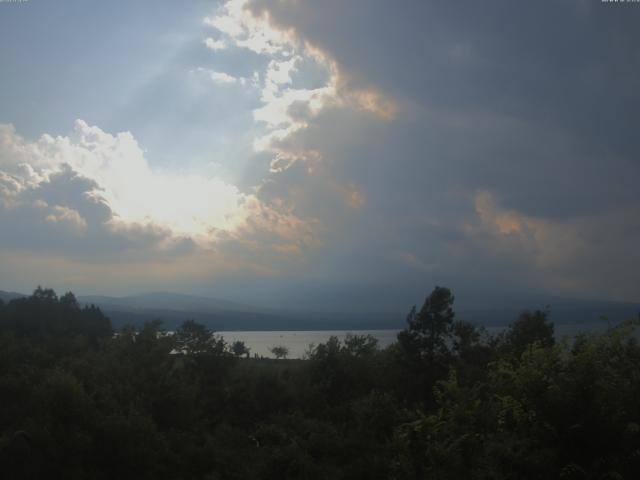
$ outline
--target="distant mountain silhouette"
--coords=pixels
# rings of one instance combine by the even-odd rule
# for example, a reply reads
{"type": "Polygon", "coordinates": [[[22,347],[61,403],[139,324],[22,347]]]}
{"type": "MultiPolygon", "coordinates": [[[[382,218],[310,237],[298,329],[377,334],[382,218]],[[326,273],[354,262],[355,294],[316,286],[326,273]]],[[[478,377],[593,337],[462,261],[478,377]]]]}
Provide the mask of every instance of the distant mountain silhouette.
{"type": "Polygon", "coordinates": [[[275,310],[238,303],[227,300],[166,292],[153,292],[144,294],[121,297],[100,296],[94,295],[77,297],[81,304],[94,304],[100,307],[110,318],[116,328],[125,324],[140,325],[148,321],[158,319],[162,320],[165,328],[171,329],[177,327],[186,319],[193,319],[215,330],[304,330],[349,329],[403,328],[402,320],[382,318],[374,319],[367,315],[330,314],[310,312],[294,312],[286,310],[275,310]]]}
{"type": "MultiPolygon", "coordinates": [[[[406,312],[402,311],[394,315],[374,315],[365,312],[361,313],[290,311],[284,305],[282,310],[272,310],[220,299],[167,292],[154,292],[120,297],[90,295],[77,297],[80,303],[86,305],[94,304],[109,316],[115,328],[128,324],[138,326],[155,319],[162,319],[165,329],[177,328],[185,319],[193,319],[217,331],[250,330],[327,330],[404,329],[406,312]]],[[[640,304],[578,299],[537,295],[512,297],[508,295],[494,301],[495,308],[473,309],[455,309],[457,318],[488,326],[500,327],[508,325],[525,309],[541,309],[548,305],[551,309],[551,320],[557,325],[578,325],[588,328],[615,324],[640,314],[640,304]]],[[[26,295],[20,293],[0,291],[0,299],[6,302],[26,295]]]]}
{"type": "Polygon", "coordinates": [[[93,303],[97,305],[109,305],[139,309],[166,309],[175,311],[198,312],[218,312],[221,310],[227,311],[250,312],[265,312],[268,310],[221,299],[174,293],[170,292],[152,292],[137,295],[133,295],[122,297],[99,296],[95,295],[78,297],[79,301],[83,303],[93,303]]]}
{"type": "Polygon", "coordinates": [[[17,298],[21,298],[26,296],[28,296],[23,294],[15,292],[8,292],[0,290],[0,300],[5,301],[3,302],[8,302],[12,300],[17,298]]]}

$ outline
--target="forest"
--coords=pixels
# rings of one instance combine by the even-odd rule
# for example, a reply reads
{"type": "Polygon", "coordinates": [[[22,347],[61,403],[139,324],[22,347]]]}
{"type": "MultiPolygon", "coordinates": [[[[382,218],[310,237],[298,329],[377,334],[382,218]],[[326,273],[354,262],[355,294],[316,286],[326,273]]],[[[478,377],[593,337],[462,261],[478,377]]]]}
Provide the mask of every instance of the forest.
{"type": "Polygon", "coordinates": [[[491,336],[478,325],[456,319],[452,291],[436,286],[420,308],[411,308],[405,327],[392,345],[381,350],[373,337],[352,335],[310,347],[305,359],[252,358],[242,344],[230,344],[203,325],[188,319],[171,335],[158,321],[114,331],[108,318],[96,307],[80,305],[71,292],[59,297],[53,290],[38,287],[31,296],[0,304],[0,477],[10,479],[423,479],[633,479],[640,475],[640,347],[636,338],[640,317],[613,326],[603,333],[583,333],[572,339],[556,339],[550,310],[524,311],[504,332],[491,336]]]}

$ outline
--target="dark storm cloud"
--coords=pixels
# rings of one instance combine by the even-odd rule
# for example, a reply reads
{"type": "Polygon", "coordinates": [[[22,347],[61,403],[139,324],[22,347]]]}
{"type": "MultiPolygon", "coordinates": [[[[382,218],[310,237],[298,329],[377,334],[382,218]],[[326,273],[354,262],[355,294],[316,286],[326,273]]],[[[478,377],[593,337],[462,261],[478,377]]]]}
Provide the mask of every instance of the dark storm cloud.
{"type": "Polygon", "coordinates": [[[638,177],[640,140],[633,127],[640,105],[640,92],[637,87],[640,58],[637,47],[640,37],[637,22],[640,12],[593,2],[528,3],[500,2],[411,2],[393,3],[381,1],[321,3],[301,2],[264,2],[277,23],[295,27],[299,34],[327,52],[338,61],[350,84],[374,85],[409,108],[419,109],[414,125],[407,125],[408,149],[419,139],[421,151],[401,152],[413,163],[425,163],[431,160],[449,162],[464,186],[465,174],[475,185],[501,190],[506,204],[535,215],[569,215],[610,203],[624,203],[637,198],[634,178],[638,177]],[[548,193],[543,200],[530,189],[544,186],[548,193]]]}
{"type": "MultiPolygon", "coordinates": [[[[640,240],[638,209],[640,202],[640,138],[634,128],[640,105],[639,78],[640,8],[617,8],[598,2],[521,3],[505,2],[316,2],[302,0],[294,2],[255,1],[252,9],[258,14],[268,9],[273,24],[293,31],[337,61],[343,88],[374,88],[398,104],[398,116],[388,124],[344,109],[328,109],[308,122],[309,127],[286,139],[282,149],[321,152],[327,177],[358,187],[366,198],[366,206],[335,229],[326,249],[317,258],[319,269],[356,282],[373,277],[405,289],[414,282],[486,283],[517,288],[560,288],[567,293],[633,297],[640,257],[630,246],[640,240]],[[623,277],[619,287],[608,286],[601,278],[623,277]]],[[[289,198],[303,184],[308,192],[303,215],[315,215],[329,223],[335,220],[335,195],[327,183],[300,170],[275,175],[268,188],[271,197],[289,198]]],[[[304,109],[295,112],[304,117],[304,109]]]]}

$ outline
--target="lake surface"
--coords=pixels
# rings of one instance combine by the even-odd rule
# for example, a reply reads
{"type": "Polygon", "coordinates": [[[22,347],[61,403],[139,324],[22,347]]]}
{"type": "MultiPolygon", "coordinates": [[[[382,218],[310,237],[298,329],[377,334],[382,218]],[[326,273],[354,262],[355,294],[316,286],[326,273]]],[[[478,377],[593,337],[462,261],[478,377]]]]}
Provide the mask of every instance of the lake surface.
{"type": "Polygon", "coordinates": [[[269,349],[274,346],[282,345],[289,349],[288,358],[302,358],[309,348],[310,344],[317,345],[321,343],[326,343],[330,336],[336,336],[342,341],[347,334],[362,335],[370,334],[377,339],[379,348],[385,348],[396,340],[398,330],[340,330],[336,331],[242,331],[228,332],[220,331],[215,333],[223,336],[228,343],[238,340],[243,341],[250,350],[251,357],[255,354],[265,357],[273,357],[269,349]]]}
{"type": "MultiPolygon", "coordinates": [[[[378,340],[378,348],[384,348],[396,341],[399,330],[348,330],[296,331],[219,331],[215,333],[223,336],[228,343],[238,340],[243,341],[250,350],[251,356],[255,355],[274,358],[269,349],[274,346],[286,346],[289,350],[288,358],[302,358],[309,349],[310,344],[316,345],[327,342],[330,336],[336,336],[342,341],[348,333],[359,335],[371,335],[378,340]]],[[[580,332],[603,332],[607,327],[607,323],[591,324],[567,325],[555,325],[555,335],[557,340],[564,338],[572,338],[580,332]]],[[[487,333],[494,335],[502,331],[507,327],[499,327],[491,326],[486,328],[487,333]]]]}

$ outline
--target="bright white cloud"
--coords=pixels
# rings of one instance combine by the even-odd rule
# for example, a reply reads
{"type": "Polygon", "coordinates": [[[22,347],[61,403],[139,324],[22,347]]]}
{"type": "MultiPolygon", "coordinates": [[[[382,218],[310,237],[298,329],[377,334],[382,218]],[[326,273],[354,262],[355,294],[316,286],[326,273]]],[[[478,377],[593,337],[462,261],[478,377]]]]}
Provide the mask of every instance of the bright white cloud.
{"type": "MultiPolygon", "coordinates": [[[[233,230],[245,221],[250,205],[256,200],[219,178],[193,174],[179,174],[151,169],[142,149],[130,132],[124,132],[112,135],[79,119],[71,136],[54,137],[45,134],[36,141],[30,142],[17,135],[11,125],[0,126],[0,192],[6,207],[16,193],[45,181],[66,167],[95,182],[96,188],[90,193],[104,199],[114,214],[114,221],[126,224],[139,223],[167,228],[176,235],[184,235],[206,242],[217,230],[233,230]]],[[[82,226],[83,220],[77,213],[62,207],[46,218],[52,222],[67,221],[82,226]]]]}
{"type": "Polygon", "coordinates": [[[269,22],[269,15],[266,11],[261,18],[256,17],[247,7],[247,0],[229,0],[221,7],[219,15],[205,18],[204,23],[229,36],[237,46],[249,49],[259,54],[280,54],[289,55],[292,36],[288,33],[272,27],[269,22]]]}
{"type": "Polygon", "coordinates": [[[293,58],[283,61],[272,60],[269,64],[267,71],[266,78],[265,87],[272,91],[277,91],[277,86],[280,85],[291,84],[292,82],[291,74],[296,70],[296,63],[302,59],[298,56],[294,56],[293,58]]]}
{"type": "MultiPolygon", "coordinates": [[[[348,88],[336,63],[330,56],[306,40],[299,37],[296,30],[273,26],[269,10],[256,11],[249,0],[228,0],[219,10],[218,15],[205,18],[204,22],[217,30],[219,34],[225,36],[225,45],[241,49],[248,49],[268,59],[267,68],[253,79],[252,86],[259,85],[263,105],[253,111],[254,119],[264,127],[264,133],[254,139],[254,150],[259,151],[268,151],[277,156],[283,154],[281,142],[295,133],[308,128],[308,120],[318,115],[326,108],[340,106],[369,112],[387,121],[395,117],[397,109],[394,103],[373,89],[356,90],[348,88]],[[326,79],[323,85],[316,88],[304,87],[293,78],[300,65],[306,62],[314,65],[324,72],[326,79]]],[[[232,83],[232,79],[225,74],[217,76],[211,78],[217,83],[232,83]]],[[[207,45],[214,40],[206,39],[207,45]]]]}
{"type": "Polygon", "coordinates": [[[211,80],[215,83],[222,84],[229,84],[238,83],[239,79],[228,74],[223,72],[211,71],[210,76],[211,80]]]}
{"type": "Polygon", "coordinates": [[[278,156],[284,153],[274,145],[307,126],[304,120],[292,117],[290,110],[294,104],[301,104],[309,114],[316,114],[326,105],[337,98],[335,87],[335,76],[330,76],[326,85],[316,89],[299,88],[294,85],[292,75],[296,70],[296,65],[306,58],[314,60],[323,59],[316,53],[311,55],[305,48],[292,34],[278,30],[270,24],[268,11],[258,18],[250,11],[246,0],[230,0],[224,4],[218,16],[205,19],[205,23],[215,28],[222,34],[227,35],[229,42],[239,48],[246,48],[268,58],[270,62],[261,76],[256,75],[254,86],[262,79],[260,85],[262,106],[254,110],[253,115],[255,121],[262,125],[265,132],[254,139],[253,146],[256,151],[269,151],[278,156]]]}
{"type": "Polygon", "coordinates": [[[226,43],[222,40],[213,40],[215,39],[209,37],[205,39],[205,43],[206,47],[212,50],[217,51],[222,50],[226,48],[226,43]]]}
{"type": "MultiPolygon", "coordinates": [[[[312,115],[316,114],[326,105],[337,99],[335,75],[329,74],[326,85],[316,89],[301,88],[295,85],[292,76],[297,69],[297,65],[306,58],[315,61],[323,61],[323,57],[300,42],[289,32],[279,30],[270,24],[268,11],[263,12],[262,16],[257,16],[249,9],[247,0],[230,0],[225,3],[217,16],[205,18],[205,23],[211,26],[227,37],[229,42],[237,48],[245,48],[269,58],[268,65],[261,75],[255,77],[252,85],[260,84],[262,106],[254,110],[253,115],[255,120],[263,126],[265,132],[254,140],[254,150],[259,151],[270,151],[276,155],[283,153],[274,145],[299,130],[304,129],[307,125],[303,119],[292,117],[290,110],[294,104],[304,105],[303,110],[312,115]]],[[[231,83],[227,77],[214,78],[212,73],[212,79],[217,83],[231,83]]],[[[330,66],[321,64],[331,74],[330,66]]]]}
{"type": "Polygon", "coordinates": [[[200,67],[190,72],[202,75],[215,84],[221,86],[227,86],[236,85],[247,86],[255,89],[259,83],[259,76],[257,72],[254,73],[253,77],[239,77],[228,74],[228,73],[200,67]]]}

